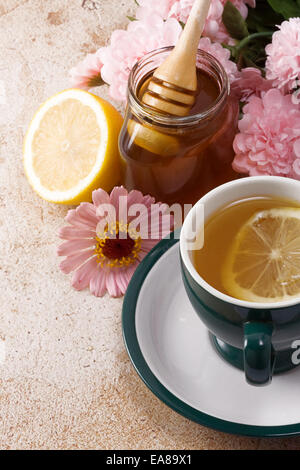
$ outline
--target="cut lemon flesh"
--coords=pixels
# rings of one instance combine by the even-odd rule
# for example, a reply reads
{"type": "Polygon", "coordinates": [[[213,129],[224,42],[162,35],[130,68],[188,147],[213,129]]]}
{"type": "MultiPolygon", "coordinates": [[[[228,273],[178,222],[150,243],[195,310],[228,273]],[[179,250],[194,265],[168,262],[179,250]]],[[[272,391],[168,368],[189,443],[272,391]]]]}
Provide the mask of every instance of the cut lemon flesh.
{"type": "Polygon", "coordinates": [[[222,269],[222,282],[227,294],[242,300],[257,302],[276,302],[300,298],[300,208],[275,208],[256,213],[243,225],[233,243],[222,269]]]}
{"type": "Polygon", "coordinates": [[[70,89],[52,97],[42,105],[34,117],[30,125],[24,141],[24,165],[26,174],[32,187],[40,196],[49,201],[68,204],[73,204],[90,200],[92,191],[100,187],[108,192],[119,182],[120,170],[120,165],[118,149],[118,137],[123,121],[122,117],[110,104],[96,96],[82,90],[70,89]]]}

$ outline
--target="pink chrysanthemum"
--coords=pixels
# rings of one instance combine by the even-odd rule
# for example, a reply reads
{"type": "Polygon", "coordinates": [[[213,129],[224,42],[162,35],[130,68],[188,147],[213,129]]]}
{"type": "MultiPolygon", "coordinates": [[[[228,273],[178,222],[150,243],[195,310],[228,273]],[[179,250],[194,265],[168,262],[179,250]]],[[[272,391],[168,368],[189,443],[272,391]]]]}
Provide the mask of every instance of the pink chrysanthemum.
{"type": "Polygon", "coordinates": [[[176,0],[139,0],[139,6],[136,11],[136,18],[139,20],[145,20],[151,16],[158,15],[165,20],[168,18],[170,10],[172,6],[176,0]]]}
{"type": "MultiPolygon", "coordinates": [[[[162,47],[175,45],[182,31],[182,27],[175,17],[181,18],[186,21],[193,1],[187,0],[181,2],[174,0],[154,0],[150,2],[146,0],[141,0],[137,13],[138,20],[131,22],[126,30],[117,30],[112,33],[110,44],[106,47],[101,48],[94,54],[89,54],[85,60],[71,70],[72,86],[87,89],[100,84],[102,80],[110,85],[109,92],[111,97],[118,101],[126,101],[127,85],[130,72],[135,63],[147,53],[162,47]],[[176,6],[178,14],[174,14],[176,6]]],[[[232,82],[238,70],[235,63],[229,60],[231,54],[219,44],[211,42],[209,38],[201,38],[199,47],[215,56],[223,65],[232,82]]],[[[225,0],[213,0],[210,20],[207,27],[211,32],[208,36],[215,37],[212,32],[215,28],[215,33],[225,30],[221,20],[225,0]],[[219,21],[213,20],[217,14],[219,21]]],[[[237,5],[244,16],[248,13],[245,0],[233,0],[237,5]]],[[[218,41],[225,40],[221,32],[218,41]]],[[[253,4],[254,0],[248,0],[249,4],[253,4]]],[[[229,37],[226,32],[225,36],[229,37]]]]}
{"type": "Polygon", "coordinates": [[[231,86],[231,91],[240,101],[245,102],[249,100],[250,96],[255,95],[260,96],[262,92],[265,92],[272,88],[273,82],[270,80],[266,80],[259,69],[253,67],[249,67],[241,70],[231,86]]]}
{"type": "Polygon", "coordinates": [[[77,88],[85,89],[87,90],[91,88],[102,84],[101,71],[103,65],[99,56],[99,51],[95,52],[97,53],[87,55],[84,60],[75,67],[70,70],[71,82],[71,86],[77,88]]]}
{"type": "Polygon", "coordinates": [[[249,103],[244,108],[244,117],[239,122],[239,129],[240,133],[235,137],[234,144],[234,148],[236,155],[233,163],[233,167],[237,172],[250,174],[250,176],[259,175],[269,175],[286,176],[300,180],[300,111],[298,106],[293,104],[291,95],[284,95],[277,89],[272,89],[263,94],[261,98],[254,96],[250,97],[249,103]]]}
{"type": "Polygon", "coordinates": [[[266,46],[267,59],[266,64],[266,77],[271,80],[274,80],[274,86],[281,88],[287,93],[297,86],[297,83],[300,79],[300,18],[292,18],[288,21],[285,21],[281,24],[280,29],[273,34],[272,43],[266,46]]]}
{"type": "Polygon", "coordinates": [[[236,79],[238,72],[237,66],[234,62],[230,60],[230,51],[222,46],[221,44],[217,43],[212,43],[208,37],[200,39],[199,45],[199,49],[201,49],[215,57],[223,66],[228,76],[230,82],[232,82],[236,79]]]}
{"type": "Polygon", "coordinates": [[[65,220],[71,224],[60,229],[59,236],[66,241],[58,247],[58,255],[67,257],[60,265],[61,270],[67,274],[73,271],[72,286],[79,291],[88,287],[94,296],[103,296],[107,291],[113,298],[123,295],[134,272],[139,263],[161,238],[169,234],[173,223],[172,217],[168,212],[168,206],[157,202],[151,196],[144,196],[141,192],[134,190],[128,193],[124,187],[115,187],[109,196],[102,188],[93,192],[93,203],[83,203],[74,210],[69,210],[65,220]]]}
{"type": "MultiPolygon", "coordinates": [[[[225,5],[228,0],[212,0],[205,26],[203,35],[209,37],[215,42],[234,44],[234,40],[231,38],[222,21],[222,17],[225,5]]],[[[168,16],[173,17],[184,23],[186,23],[192,7],[194,0],[172,0],[170,10],[168,16]]],[[[248,14],[248,9],[246,5],[247,4],[255,8],[255,0],[231,0],[231,2],[239,11],[244,18],[246,18],[248,14]]]]}
{"type": "Polygon", "coordinates": [[[154,50],[162,47],[175,45],[182,31],[180,24],[174,19],[171,18],[165,21],[158,15],[153,15],[143,20],[131,22],[126,30],[117,30],[112,33],[110,46],[100,49],[99,56],[103,64],[102,71],[102,77],[104,81],[110,85],[110,96],[114,99],[122,101],[126,100],[127,83],[130,72],[136,62],[147,53],[154,50]]]}
{"type": "MultiPolygon", "coordinates": [[[[150,19],[132,22],[129,26],[127,31],[118,30],[113,33],[111,39],[111,45],[99,51],[99,56],[103,64],[102,71],[101,70],[103,80],[110,85],[110,94],[113,99],[122,101],[126,100],[127,83],[130,72],[135,63],[148,52],[161,47],[173,45],[177,42],[182,29],[177,20],[171,18],[165,21],[158,16],[154,16],[150,19]]],[[[230,81],[233,81],[237,72],[237,67],[235,63],[230,60],[230,52],[217,43],[212,43],[209,38],[202,38],[199,44],[199,48],[211,54],[221,62],[229,76],[230,81]]]]}

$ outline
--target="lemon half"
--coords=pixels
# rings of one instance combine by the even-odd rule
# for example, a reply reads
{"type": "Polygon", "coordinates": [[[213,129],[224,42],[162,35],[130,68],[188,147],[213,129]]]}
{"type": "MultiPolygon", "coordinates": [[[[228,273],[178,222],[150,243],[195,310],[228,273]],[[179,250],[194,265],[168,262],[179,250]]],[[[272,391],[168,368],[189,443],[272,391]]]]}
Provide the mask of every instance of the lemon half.
{"type": "Polygon", "coordinates": [[[222,283],[228,294],[241,300],[257,302],[275,302],[289,300],[300,297],[300,208],[275,208],[256,213],[243,225],[233,243],[222,269],[222,283]]]}
{"type": "Polygon", "coordinates": [[[50,98],[39,108],[30,125],[24,141],[24,166],[27,177],[33,189],[44,199],[48,201],[66,204],[75,204],[85,201],[91,200],[92,191],[100,187],[109,192],[114,185],[118,184],[120,175],[120,164],[118,148],[118,137],[123,121],[122,117],[114,107],[104,100],[88,92],[77,89],[70,89],[62,92],[50,98]]]}

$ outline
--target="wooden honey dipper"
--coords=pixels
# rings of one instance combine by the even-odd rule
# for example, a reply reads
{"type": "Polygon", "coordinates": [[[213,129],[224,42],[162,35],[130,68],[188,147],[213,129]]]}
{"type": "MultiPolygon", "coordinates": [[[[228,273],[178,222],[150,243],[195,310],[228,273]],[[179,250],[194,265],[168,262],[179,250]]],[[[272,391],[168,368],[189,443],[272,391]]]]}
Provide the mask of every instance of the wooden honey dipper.
{"type": "Polygon", "coordinates": [[[150,80],[147,89],[142,97],[142,101],[147,105],[165,114],[180,116],[187,116],[195,101],[197,88],[197,77],[196,62],[198,46],[204,27],[210,6],[211,0],[195,0],[187,22],[178,42],[175,47],[167,58],[156,70],[150,80]]]}

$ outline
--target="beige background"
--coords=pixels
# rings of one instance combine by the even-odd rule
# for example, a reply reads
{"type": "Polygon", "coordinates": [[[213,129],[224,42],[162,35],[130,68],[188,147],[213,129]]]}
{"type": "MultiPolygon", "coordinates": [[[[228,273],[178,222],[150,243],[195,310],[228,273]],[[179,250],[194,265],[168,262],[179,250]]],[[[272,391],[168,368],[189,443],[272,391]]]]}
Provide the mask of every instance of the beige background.
{"type": "MultiPolygon", "coordinates": [[[[279,448],[300,449],[300,439],[264,440],[235,437],[206,429],[181,417],[161,403],[138,378],[129,361],[123,345],[120,319],[122,299],[96,299],[87,292],[78,293],[71,288],[68,277],[59,272],[56,252],[58,230],[68,209],[41,201],[32,191],[25,180],[21,159],[23,134],[35,110],[49,95],[68,87],[68,70],[88,53],[105,44],[113,30],[126,25],[126,14],[133,14],[135,7],[134,0],[88,0],[83,9],[81,0],[0,0],[0,79],[6,91],[6,104],[0,103],[0,227],[1,256],[0,269],[1,303],[0,318],[0,338],[5,341],[7,359],[0,367],[0,449],[7,449],[97,449],[275,449],[279,448]]],[[[107,91],[104,87],[99,92],[107,98],[107,91]]]]}

